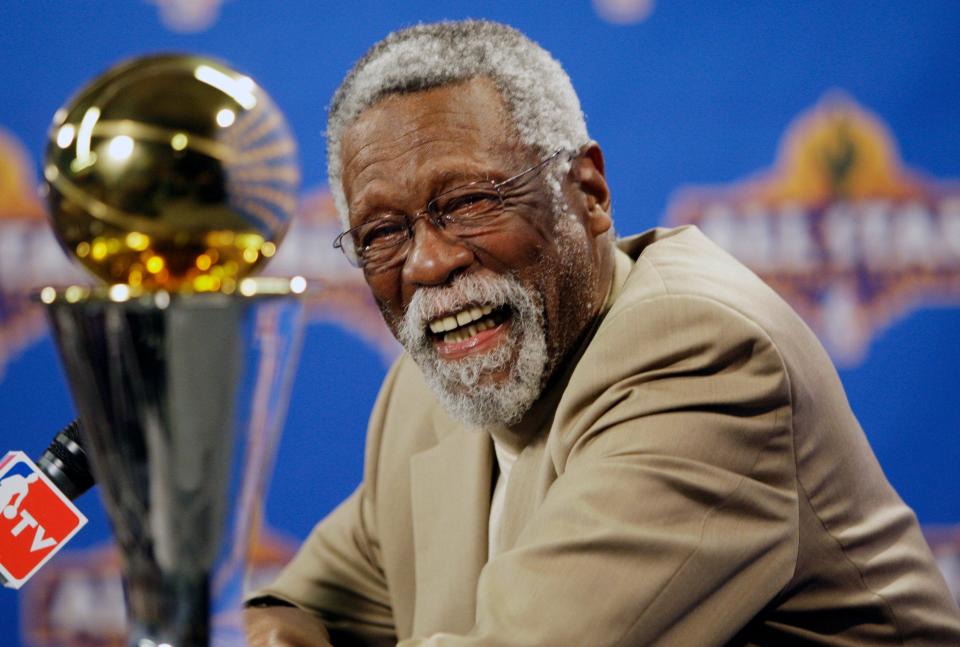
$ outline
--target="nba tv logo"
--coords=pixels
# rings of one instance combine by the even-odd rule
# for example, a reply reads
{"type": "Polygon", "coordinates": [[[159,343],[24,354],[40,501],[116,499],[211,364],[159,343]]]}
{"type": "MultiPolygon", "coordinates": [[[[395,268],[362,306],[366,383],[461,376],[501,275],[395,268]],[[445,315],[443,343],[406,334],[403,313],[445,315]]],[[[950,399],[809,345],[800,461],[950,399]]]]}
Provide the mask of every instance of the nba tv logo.
{"type": "Polygon", "coordinates": [[[48,560],[76,534],[87,522],[85,516],[43,475],[32,461],[22,452],[10,452],[0,462],[0,577],[6,587],[19,588],[48,560]]]}

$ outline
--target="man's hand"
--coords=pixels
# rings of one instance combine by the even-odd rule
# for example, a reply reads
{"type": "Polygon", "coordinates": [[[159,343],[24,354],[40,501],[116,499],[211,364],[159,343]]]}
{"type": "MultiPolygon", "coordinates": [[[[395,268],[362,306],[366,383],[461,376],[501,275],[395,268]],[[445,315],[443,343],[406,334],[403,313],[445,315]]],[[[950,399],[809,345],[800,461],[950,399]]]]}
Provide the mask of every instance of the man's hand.
{"type": "Polygon", "coordinates": [[[289,606],[249,607],[242,612],[247,641],[250,647],[331,647],[329,635],[321,620],[314,615],[297,608],[289,606]]]}

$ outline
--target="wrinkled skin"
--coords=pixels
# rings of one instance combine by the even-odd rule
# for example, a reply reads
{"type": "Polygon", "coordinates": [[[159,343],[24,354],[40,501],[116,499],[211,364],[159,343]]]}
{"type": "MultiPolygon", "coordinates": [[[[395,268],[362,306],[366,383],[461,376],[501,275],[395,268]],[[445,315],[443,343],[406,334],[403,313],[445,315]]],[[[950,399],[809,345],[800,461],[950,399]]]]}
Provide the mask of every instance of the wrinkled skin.
{"type": "MultiPolygon", "coordinates": [[[[612,271],[612,248],[604,233],[610,229],[609,192],[603,176],[603,159],[598,145],[591,143],[574,160],[563,184],[568,221],[559,226],[543,172],[512,188],[506,202],[507,214],[492,233],[467,239],[455,239],[422,219],[415,224],[415,236],[403,264],[385,271],[364,274],[388,324],[395,334],[408,304],[418,288],[445,285],[462,272],[480,277],[509,273],[541,296],[550,370],[554,369],[604,303],[612,271]]],[[[478,79],[415,93],[390,96],[363,112],[342,138],[343,182],[353,226],[385,212],[417,213],[437,193],[479,179],[503,180],[540,161],[537,154],[518,143],[499,94],[489,79],[478,79]]],[[[504,370],[480,379],[504,380],[504,370]]],[[[436,344],[440,360],[445,359],[443,344],[436,344]]],[[[474,352],[490,350],[488,344],[474,352]]]]}

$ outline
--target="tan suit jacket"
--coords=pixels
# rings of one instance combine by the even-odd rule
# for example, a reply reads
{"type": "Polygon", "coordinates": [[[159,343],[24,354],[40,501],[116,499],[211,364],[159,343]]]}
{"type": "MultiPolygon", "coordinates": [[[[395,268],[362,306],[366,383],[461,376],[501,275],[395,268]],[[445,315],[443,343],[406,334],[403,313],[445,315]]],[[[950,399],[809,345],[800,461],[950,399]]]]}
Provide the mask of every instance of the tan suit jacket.
{"type": "Polygon", "coordinates": [[[354,494],[318,526],[273,587],[264,592],[320,613],[330,627],[370,638],[400,639],[402,645],[485,646],[937,645],[960,645],[960,619],[912,514],[888,484],[846,400],[838,376],[814,335],[768,286],[693,228],[653,231],[620,242],[613,292],[601,320],[519,429],[494,432],[522,450],[510,476],[500,537],[501,552],[487,563],[487,529],[494,463],[489,434],[465,429],[447,417],[427,390],[417,367],[405,356],[389,372],[370,422],[363,482],[354,494]]]}

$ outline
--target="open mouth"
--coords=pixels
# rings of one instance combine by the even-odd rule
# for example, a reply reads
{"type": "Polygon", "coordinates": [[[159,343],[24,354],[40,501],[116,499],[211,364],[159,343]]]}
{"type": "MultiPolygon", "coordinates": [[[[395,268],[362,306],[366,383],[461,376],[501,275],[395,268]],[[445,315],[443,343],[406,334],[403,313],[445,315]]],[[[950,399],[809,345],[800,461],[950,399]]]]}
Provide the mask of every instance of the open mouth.
{"type": "Polygon", "coordinates": [[[436,341],[441,341],[448,344],[466,341],[484,331],[492,329],[500,325],[510,317],[510,310],[508,306],[495,307],[488,305],[470,305],[459,311],[441,316],[430,321],[428,326],[432,338],[436,341]]]}

